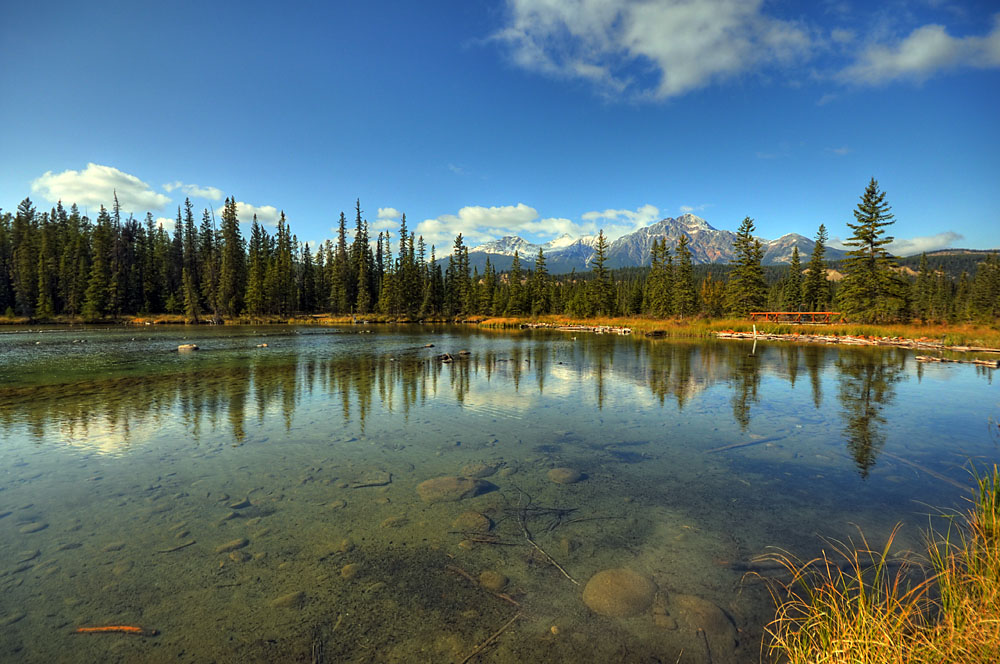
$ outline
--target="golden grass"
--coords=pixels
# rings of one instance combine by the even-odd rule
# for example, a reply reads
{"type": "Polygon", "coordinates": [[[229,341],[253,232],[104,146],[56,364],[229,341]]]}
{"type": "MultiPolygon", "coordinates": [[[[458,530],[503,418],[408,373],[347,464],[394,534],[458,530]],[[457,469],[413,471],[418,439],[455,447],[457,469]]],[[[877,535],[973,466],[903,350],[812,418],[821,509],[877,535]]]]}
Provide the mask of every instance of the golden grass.
{"type": "Polygon", "coordinates": [[[770,586],[778,607],[774,621],[768,627],[767,653],[776,660],[797,664],[981,664],[1000,662],[1000,471],[995,465],[991,473],[976,479],[977,493],[965,518],[951,517],[945,534],[928,533],[928,564],[921,565],[912,557],[894,557],[889,552],[899,528],[894,529],[884,547],[874,550],[862,534],[860,542],[833,543],[831,552],[805,564],[783,554],[772,555],[793,577],[788,583],[772,582],[770,586]]]}
{"type": "Polygon", "coordinates": [[[524,323],[544,323],[552,325],[581,325],[627,327],[640,334],[658,332],[667,337],[676,338],[707,338],[724,331],[751,332],[755,326],[761,334],[815,334],[835,336],[878,337],[938,341],[943,341],[945,346],[972,346],[1000,348],[1000,327],[974,324],[949,325],[941,324],[914,324],[868,325],[844,323],[825,325],[798,325],[787,323],[754,322],[744,319],[709,319],[700,317],[664,319],[643,316],[578,318],[559,315],[548,315],[533,317],[492,317],[482,320],[479,325],[494,328],[518,327],[524,323]]]}

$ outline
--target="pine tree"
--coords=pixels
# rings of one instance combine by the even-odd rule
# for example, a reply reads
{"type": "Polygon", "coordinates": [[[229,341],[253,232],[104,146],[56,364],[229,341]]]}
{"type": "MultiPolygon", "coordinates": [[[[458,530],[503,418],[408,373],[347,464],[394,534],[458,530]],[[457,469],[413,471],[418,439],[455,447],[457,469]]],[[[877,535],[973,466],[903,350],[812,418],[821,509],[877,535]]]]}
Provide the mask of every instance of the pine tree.
{"type": "Polygon", "coordinates": [[[885,193],[879,190],[877,181],[872,177],[854,213],[857,223],[847,223],[855,234],[844,244],[855,248],[848,252],[844,268],[845,274],[838,293],[841,308],[852,321],[871,323],[888,321],[896,318],[905,303],[902,294],[903,284],[894,271],[897,266],[885,248],[895,238],[885,235],[885,228],[893,223],[894,216],[890,212],[891,208],[885,200],[885,193]]]}
{"type": "Polygon", "coordinates": [[[531,280],[531,291],[530,295],[531,309],[531,313],[536,316],[552,312],[551,291],[551,284],[543,251],[540,247],[535,262],[534,271],[531,280]]]}
{"type": "Polygon", "coordinates": [[[614,293],[609,273],[605,265],[607,259],[606,255],[608,247],[608,242],[601,229],[598,235],[593,258],[593,265],[592,272],[594,277],[591,282],[590,307],[596,315],[603,315],[607,316],[614,315],[614,293]]]}
{"type": "Polygon", "coordinates": [[[242,298],[245,291],[245,246],[239,230],[236,201],[234,197],[229,197],[225,203],[220,232],[221,240],[220,244],[219,311],[224,316],[233,317],[239,314],[242,309],[242,298]]]}
{"type": "Polygon", "coordinates": [[[798,247],[793,247],[793,252],[785,280],[781,299],[782,303],[782,309],[786,311],[799,311],[802,305],[802,289],[803,283],[802,272],[798,247]]]}
{"type": "Polygon", "coordinates": [[[689,316],[697,313],[697,294],[695,289],[694,282],[691,252],[688,248],[688,239],[686,235],[682,235],[676,248],[677,263],[674,270],[673,287],[673,312],[680,316],[689,316]]]}
{"type": "Polygon", "coordinates": [[[264,237],[262,229],[258,222],[256,214],[254,214],[251,227],[251,231],[248,249],[248,274],[245,301],[246,313],[253,317],[259,317],[264,313],[265,297],[265,289],[264,284],[266,268],[266,257],[264,251],[264,237]]]}
{"type": "Polygon", "coordinates": [[[108,261],[111,241],[110,234],[111,218],[102,204],[92,236],[92,244],[93,258],[81,313],[85,320],[96,320],[105,316],[107,312],[108,300],[108,287],[110,279],[110,271],[108,261]]]}
{"type": "Polygon", "coordinates": [[[331,274],[331,283],[330,300],[331,312],[335,314],[349,313],[349,294],[348,285],[350,280],[348,276],[349,268],[349,259],[347,251],[346,234],[346,222],[345,215],[341,211],[339,220],[338,237],[336,248],[333,258],[330,262],[331,274]]]}
{"type": "Polygon", "coordinates": [[[651,250],[651,267],[646,281],[643,306],[644,310],[655,317],[664,318],[673,313],[673,264],[669,249],[666,246],[666,239],[654,240],[651,250]]]}
{"type": "Polygon", "coordinates": [[[766,303],[767,289],[762,267],[763,251],[759,241],[753,237],[754,223],[751,218],[745,217],[738,230],[733,244],[735,257],[728,287],[728,309],[731,314],[742,317],[748,316],[749,312],[762,309],[766,303]]]}
{"type": "Polygon", "coordinates": [[[932,316],[932,305],[934,293],[934,280],[928,265],[927,254],[922,252],[917,276],[912,293],[912,314],[926,323],[932,316]]]}
{"type": "Polygon", "coordinates": [[[818,229],[815,241],[815,245],[808,264],[803,285],[802,303],[807,311],[820,311],[826,309],[829,301],[829,289],[825,259],[825,244],[828,238],[825,225],[821,224],[818,229]]]}
{"type": "Polygon", "coordinates": [[[197,323],[201,313],[199,299],[199,294],[194,279],[186,266],[182,269],[182,276],[184,300],[184,312],[187,323],[197,323]]]}
{"type": "Polygon", "coordinates": [[[506,307],[505,314],[509,316],[519,316],[525,312],[521,266],[518,251],[515,250],[511,268],[508,274],[508,280],[509,296],[506,307]]]}

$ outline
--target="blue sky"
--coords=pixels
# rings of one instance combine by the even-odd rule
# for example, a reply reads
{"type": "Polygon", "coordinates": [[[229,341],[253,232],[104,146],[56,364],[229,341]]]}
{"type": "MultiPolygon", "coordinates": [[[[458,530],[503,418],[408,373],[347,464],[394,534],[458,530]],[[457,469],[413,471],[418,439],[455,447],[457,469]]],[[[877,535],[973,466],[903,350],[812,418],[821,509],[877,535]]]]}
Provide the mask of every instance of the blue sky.
{"type": "Polygon", "coordinates": [[[612,2],[596,0],[462,1],[458,2],[4,3],[0,17],[0,207],[11,211],[27,194],[44,210],[58,198],[95,211],[116,189],[125,209],[171,219],[187,195],[200,210],[232,194],[241,204],[241,221],[255,212],[270,224],[283,209],[300,240],[328,239],[341,210],[351,219],[356,197],[373,230],[398,228],[398,214],[446,253],[458,231],[473,245],[509,233],[536,241],[605,230],[611,237],[689,210],[718,228],[734,230],[745,215],[754,218],[760,235],[771,239],[792,231],[812,237],[823,222],[834,239],[850,236],[846,223],[869,178],[877,177],[895,213],[900,254],[949,246],[1000,247],[1000,7],[994,1],[810,2],[736,0],[612,2]]]}

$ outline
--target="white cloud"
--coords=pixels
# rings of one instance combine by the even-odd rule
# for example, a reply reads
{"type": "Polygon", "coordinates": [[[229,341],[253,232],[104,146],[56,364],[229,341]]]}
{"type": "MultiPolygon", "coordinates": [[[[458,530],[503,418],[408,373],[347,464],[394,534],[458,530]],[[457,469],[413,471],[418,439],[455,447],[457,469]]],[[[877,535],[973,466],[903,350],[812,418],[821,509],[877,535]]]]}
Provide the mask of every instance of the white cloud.
{"type": "Polygon", "coordinates": [[[838,98],[838,95],[834,93],[825,93],[817,100],[816,105],[819,106],[824,106],[838,98]]]}
{"type": "Polygon", "coordinates": [[[810,52],[810,38],[799,25],[763,15],[763,0],[628,0],[616,3],[605,0],[508,0],[509,23],[492,38],[509,46],[513,61],[519,66],[553,76],[589,80],[607,95],[627,94],[633,98],[664,99],[681,95],[719,80],[774,63],[799,62],[810,52]],[[637,77],[642,70],[652,74],[637,77]]]}
{"type": "Polygon", "coordinates": [[[682,205],[678,208],[682,214],[693,213],[703,211],[711,205],[709,204],[701,204],[696,206],[682,205]]]}
{"type": "Polygon", "coordinates": [[[652,205],[646,204],[633,211],[625,209],[607,209],[603,211],[593,211],[585,213],[580,217],[588,223],[585,228],[585,233],[591,235],[597,234],[601,229],[610,241],[661,219],[659,209],[652,205]]]}
{"type": "MultiPolygon", "coordinates": [[[[280,216],[280,211],[273,206],[268,205],[260,206],[256,206],[240,201],[236,202],[237,211],[237,215],[240,222],[250,224],[255,213],[260,224],[272,226],[276,225],[280,216]]],[[[223,208],[220,207],[215,210],[216,215],[221,215],[223,208]]]]}
{"type": "Polygon", "coordinates": [[[377,211],[377,219],[382,220],[388,219],[389,220],[399,220],[402,214],[400,211],[392,207],[387,207],[383,208],[379,207],[377,211]]]}
{"type": "Polygon", "coordinates": [[[172,232],[176,224],[176,219],[164,217],[160,217],[155,220],[156,225],[161,227],[168,232],[172,232]]]}
{"type": "MultiPolygon", "coordinates": [[[[903,257],[950,247],[956,242],[963,239],[963,235],[953,231],[947,231],[933,235],[910,238],[897,238],[887,246],[887,250],[894,255],[903,257]]],[[[845,245],[842,238],[832,238],[827,245],[840,250],[850,251],[855,248],[845,245]]]]}
{"type": "Polygon", "coordinates": [[[125,173],[113,167],[89,163],[82,171],[68,170],[59,173],[47,172],[32,182],[32,191],[53,202],[60,200],[68,205],[74,203],[80,206],[96,207],[103,204],[110,209],[116,192],[122,211],[137,213],[161,209],[171,202],[171,199],[163,194],[153,191],[149,185],[133,175],[125,173]]]}
{"type": "Polygon", "coordinates": [[[223,193],[220,189],[213,187],[201,187],[195,184],[186,184],[176,180],[175,182],[164,184],[163,189],[168,192],[172,192],[175,190],[180,190],[189,196],[207,199],[217,201],[222,199],[223,193]]]}
{"type": "Polygon", "coordinates": [[[837,156],[844,156],[848,154],[852,151],[848,146],[842,146],[835,148],[826,148],[826,151],[833,154],[837,156]]]}
{"type": "Polygon", "coordinates": [[[907,239],[896,238],[887,248],[893,254],[899,256],[908,256],[950,247],[956,242],[963,239],[963,235],[952,231],[947,231],[938,234],[907,239]]]}
{"type": "Polygon", "coordinates": [[[536,209],[519,202],[516,206],[468,206],[461,208],[456,215],[443,215],[433,219],[426,219],[418,224],[415,231],[418,235],[422,235],[427,243],[435,245],[440,248],[450,248],[456,236],[462,232],[464,243],[471,247],[500,236],[532,233],[536,232],[539,214],[536,209]]]}
{"type": "Polygon", "coordinates": [[[889,45],[874,43],[869,45],[856,62],[839,73],[839,77],[843,82],[875,85],[898,79],[907,79],[922,81],[941,71],[963,67],[984,68],[1000,67],[1000,14],[994,17],[994,28],[985,36],[952,37],[944,26],[934,24],[922,26],[898,43],[889,45]]]}

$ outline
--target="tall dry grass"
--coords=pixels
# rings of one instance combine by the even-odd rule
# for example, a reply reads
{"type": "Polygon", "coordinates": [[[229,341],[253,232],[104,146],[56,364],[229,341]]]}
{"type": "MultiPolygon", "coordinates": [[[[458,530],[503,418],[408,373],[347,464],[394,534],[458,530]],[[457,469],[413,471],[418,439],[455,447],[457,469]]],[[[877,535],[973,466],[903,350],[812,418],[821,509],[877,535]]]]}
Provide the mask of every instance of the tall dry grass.
{"type": "Polygon", "coordinates": [[[990,473],[976,479],[976,493],[967,514],[950,518],[945,533],[928,532],[927,558],[922,562],[911,556],[896,557],[889,552],[899,529],[894,529],[883,548],[873,548],[862,534],[858,542],[832,543],[830,552],[804,564],[785,554],[772,555],[791,575],[791,581],[769,583],[777,605],[776,619],[768,626],[767,652],[773,660],[795,664],[995,664],[1000,661],[1000,471],[995,465],[990,473]]]}

